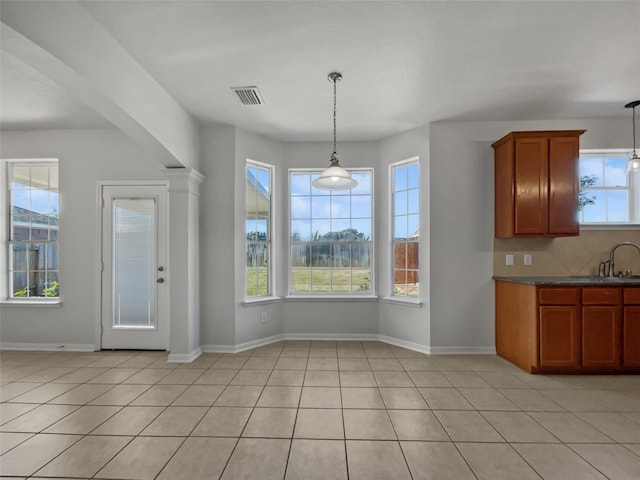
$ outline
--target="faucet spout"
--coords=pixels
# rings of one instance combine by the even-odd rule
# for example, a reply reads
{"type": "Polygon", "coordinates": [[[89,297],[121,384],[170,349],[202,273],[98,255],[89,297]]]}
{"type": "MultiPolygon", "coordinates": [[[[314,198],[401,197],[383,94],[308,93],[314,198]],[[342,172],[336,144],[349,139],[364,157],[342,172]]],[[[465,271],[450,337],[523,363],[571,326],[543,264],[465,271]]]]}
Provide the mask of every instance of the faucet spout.
{"type": "Polygon", "coordinates": [[[615,245],[611,248],[609,260],[609,277],[615,277],[615,271],[614,267],[615,265],[614,261],[614,257],[616,249],[622,246],[626,245],[635,247],[640,254],[640,246],[634,243],[630,242],[622,242],[615,245]]]}

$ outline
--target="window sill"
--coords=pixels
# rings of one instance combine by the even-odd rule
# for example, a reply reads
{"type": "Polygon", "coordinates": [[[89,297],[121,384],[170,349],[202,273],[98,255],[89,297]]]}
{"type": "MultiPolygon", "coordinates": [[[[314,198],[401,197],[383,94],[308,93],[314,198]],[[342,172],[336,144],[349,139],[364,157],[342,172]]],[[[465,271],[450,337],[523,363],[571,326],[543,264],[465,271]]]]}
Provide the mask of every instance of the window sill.
{"type": "Polygon", "coordinates": [[[8,299],[4,300],[0,301],[0,305],[4,307],[24,307],[47,308],[59,308],[63,305],[61,300],[49,301],[36,301],[8,299]]]}
{"type": "Polygon", "coordinates": [[[243,306],[248,306],[264,304],[275,303],[281,301],[282,299],[281,297],[274,296],[270,297],[264,297],[250,298],[246,298],[241,302],[243,306]]]}
{"type": "Polygon", "coordinates": [[[398,304],[414,308],[422,308],[423,302],[417,299],[406,298],[394,297],[383,297],[382,299],[386,302],[396,304],[398,304]]]}
{"type": "Polygon", "coordinates": [[[640,224],[635,223],[633,224],[580,224],[580,230],[591,231],[604,231],[611,230],[609,231],[620,230],[637,230],[640,228],[640,224]]]}
{"type": "Polygon", "coordinates": [[[286,301],[301,301],[305,302],[312,301],[323,301],[342,302],[357,302],[378,301],[379,296],[373,295],[304,295],[290,295],[285,297],[286,301]]]}

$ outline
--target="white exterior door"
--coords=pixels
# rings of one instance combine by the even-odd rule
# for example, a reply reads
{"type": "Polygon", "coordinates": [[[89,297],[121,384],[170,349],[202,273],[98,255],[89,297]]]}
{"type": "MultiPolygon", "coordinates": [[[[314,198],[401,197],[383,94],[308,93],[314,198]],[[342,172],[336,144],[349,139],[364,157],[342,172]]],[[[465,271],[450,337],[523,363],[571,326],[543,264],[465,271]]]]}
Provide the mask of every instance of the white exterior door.
{"type": "Polygon", "coordinates": [[[119,185],[115,186],[102,186],[102,267],[101,348],[106,349],[132,349],[167,350],[169,342],[168,304],[167,237],[167,185],[119,185]]]}

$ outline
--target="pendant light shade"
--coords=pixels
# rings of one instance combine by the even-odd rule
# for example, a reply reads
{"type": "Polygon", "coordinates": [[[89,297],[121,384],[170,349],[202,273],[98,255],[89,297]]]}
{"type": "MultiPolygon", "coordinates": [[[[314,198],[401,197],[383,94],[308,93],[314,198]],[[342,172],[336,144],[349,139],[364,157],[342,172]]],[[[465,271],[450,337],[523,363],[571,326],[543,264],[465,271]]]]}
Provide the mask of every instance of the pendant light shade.
{"type": "Polygon", "coordinates": [[[336,146],[336,83],[342,79],[342,75],[336,71],[328,75],[328,80],[333,83],[333,153],[331,154],[329,167],[324,170],[319,178],[313,181],[313,186],[318,189],[329,190],[348,190],[357,186],[357,183],[350,175],[340,164],[336,146]]]}
{"type": "Polygon", "coordinates": [[[636,138],[635,115],[635,108],[640,105],[640,100],[636,100],[625,105],[625,108],[632,108],[633,144],[633,151],[628,161],[627,174],[640,171],[640,158],[636,151],[636,138]]]}

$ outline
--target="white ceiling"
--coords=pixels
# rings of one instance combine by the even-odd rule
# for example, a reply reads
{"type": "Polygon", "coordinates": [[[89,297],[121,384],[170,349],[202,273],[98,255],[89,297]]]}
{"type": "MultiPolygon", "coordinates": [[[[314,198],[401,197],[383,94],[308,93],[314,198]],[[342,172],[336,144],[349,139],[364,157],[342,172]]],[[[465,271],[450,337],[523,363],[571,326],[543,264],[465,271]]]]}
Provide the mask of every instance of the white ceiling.
{"type": "MultiPolygon", "coordinates": [[[[345,77],[338,85],[338,141],[376,139],[435,121],[529,120],[624,117],[631,114],[623,105],[640,97],[640,1],[473,1],[465,2],[451,1],[143,1],[82,1],[84,8],[145,70],[200,123],[222,122],[285,141],[331,140],[332,88],[326,77],[334,69],[345,77]],[[266,103],[260,106],[241,106],[229,87],[257,85],[266,103]]],[[[0,58],[0,127],[4,129],[101,127],[109,123],[46,76],[46,67],[26,64],[3,51],[0,58]]]]}

